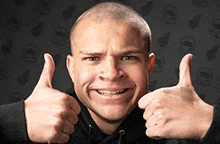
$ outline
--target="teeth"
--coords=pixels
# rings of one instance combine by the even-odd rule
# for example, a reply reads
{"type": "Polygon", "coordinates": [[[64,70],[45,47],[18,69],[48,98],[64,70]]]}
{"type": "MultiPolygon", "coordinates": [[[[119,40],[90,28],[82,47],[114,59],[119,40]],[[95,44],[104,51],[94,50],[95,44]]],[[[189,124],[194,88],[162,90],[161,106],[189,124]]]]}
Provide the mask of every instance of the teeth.
{"type": "Polygon", "coordinates": [[[125,89],[121,90],[112,91],[106,90],[97,90],[100,94],[107,95],[112,95],[119,94],[125,92],[125,89]]]}

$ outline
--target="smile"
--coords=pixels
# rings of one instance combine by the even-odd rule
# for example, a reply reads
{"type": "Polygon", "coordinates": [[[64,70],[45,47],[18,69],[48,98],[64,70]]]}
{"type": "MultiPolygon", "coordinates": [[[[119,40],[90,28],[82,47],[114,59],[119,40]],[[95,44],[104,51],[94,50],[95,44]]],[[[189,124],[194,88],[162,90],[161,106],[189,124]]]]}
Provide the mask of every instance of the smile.
{"type": "Polygon", "coordinates": [[[122,89],[124,90],[113,90],[115,91],[111,90],[97,90],[98,93],[104,95],[112,95],[121,94],[127,91],[127,89],[122,89]]]}

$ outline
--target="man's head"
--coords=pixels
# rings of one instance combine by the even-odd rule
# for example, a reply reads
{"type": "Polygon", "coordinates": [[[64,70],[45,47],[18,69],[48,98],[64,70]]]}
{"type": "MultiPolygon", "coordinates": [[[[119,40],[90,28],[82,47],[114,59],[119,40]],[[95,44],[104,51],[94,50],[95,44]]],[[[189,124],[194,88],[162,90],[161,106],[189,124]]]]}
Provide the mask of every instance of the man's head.
{"type": "Polygon", "coordinates": [[[151,37],[150,30],[146,22],[135,11],[128,7],[117,3],[102,3],[90,9],[79,18],[73,27],[71,33],[71,42],[72,56],[67,56],[67,67],[71,78],[74,83],[76,94],[88,109],[94,120],[99,119],[110,122],[116,122],[121,121],[136,107],[140,97],[147,93],[149,77],[151,76],[153,70],[154,58],[151,54],[149,58],[150,41],[151,37]]]}
{"type": "Polygon", "coordinates": [[[82,14],[77,20],[73,26],[70,33],[71,50],[73,55],[75,38],[75,31],[80,22],[81,22],[86,19],[89,19],[94,21],[98,23],[110,21],[114,21],[118,23],[123,22],[125,22],[132,26],[132,27],[137,28],[138,31],[140,31],[140,34],[143,41],[142,41],[148,51],[146,52],[149,52],[151,45],[151,32],[149,27],[145,20],[135,11],[131,8],[127,6],[118,3],[110,2],[106,2],[97,5],[91,8],[82,14]]]}

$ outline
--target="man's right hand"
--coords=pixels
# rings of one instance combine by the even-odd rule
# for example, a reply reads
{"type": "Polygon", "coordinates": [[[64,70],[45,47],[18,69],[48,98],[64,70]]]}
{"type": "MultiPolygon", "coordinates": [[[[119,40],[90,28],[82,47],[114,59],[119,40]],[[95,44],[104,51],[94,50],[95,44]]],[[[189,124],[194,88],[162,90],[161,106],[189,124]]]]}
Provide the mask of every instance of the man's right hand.
{"type": "Polygon", "coordinates": [[[31,95],[24,101],[24,107],[27,129],[28,135],[31,141],[35,142],[44,143],[66,143],[69,139],[69,135],[74,132],[74,125],[78,122],[78,118],[77,114],[79,114],[81,110],[79,105],[77,101],[72,97],[67,94],[54,89],[52,87],[51,83],[55,67],[53,59],[49,54],[44,54],[45,62],[43,70],[38,83],[35,88],[31,95]]]}

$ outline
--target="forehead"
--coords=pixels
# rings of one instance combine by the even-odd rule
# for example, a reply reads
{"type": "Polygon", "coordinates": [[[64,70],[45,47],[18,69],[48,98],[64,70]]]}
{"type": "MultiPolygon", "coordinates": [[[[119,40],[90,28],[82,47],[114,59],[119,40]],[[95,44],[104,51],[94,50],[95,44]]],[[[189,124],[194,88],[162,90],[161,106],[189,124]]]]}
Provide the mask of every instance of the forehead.
{"type": "Polygon", "coordinates": [[[87,19],[79,23],[77,27],[74,32],[74,39],[75,40],[71,39],[71,45],[73,45],[73,50],[75,55],[76,53],[74,52],[79,51],[90,50],[90,51],[94,50],[98,48],[100,51],[100,48],[106,49],[107,48],[115,48],[115,50],[120,50],[123,48],[125,49],[129,47],[130,48],[134,47],[132,48],[138,49],[143,52],[147,51],[146,47],[144,45],[143,39],[141,38],[141,34],[139,29],[126,22],[117,21],[111,20],[106,20],[102,22],[97,22],[93,20],[87,19]]]}

